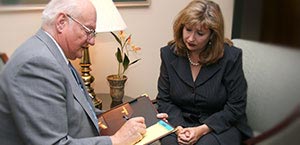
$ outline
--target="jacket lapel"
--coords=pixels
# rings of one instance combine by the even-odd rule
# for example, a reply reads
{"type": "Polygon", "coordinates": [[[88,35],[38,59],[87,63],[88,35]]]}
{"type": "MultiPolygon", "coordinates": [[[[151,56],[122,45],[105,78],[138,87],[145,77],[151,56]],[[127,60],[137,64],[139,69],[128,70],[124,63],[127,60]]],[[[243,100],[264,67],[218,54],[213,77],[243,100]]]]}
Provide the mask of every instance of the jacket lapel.
{"type": "MultiPolygon", "coordinates": [[[[178,57],[172,61],[171,64],[173,68],[181,80],[191,87],[198,87],[198,86],[203,84],[204,83],[212,77],[220,70],[221,66],[218,62],[214,64],[206,66],[207,65],[203,65],[197,77],[195,82],[193,82],[191,70],[188,60],[184,57],[178,57]]],[[[170,79],[172,79],[171,77],[170,79]]]]}
{"type": "Polygon", "coordinates": [[[195,82],[195,86],[197,87],[201,85],[211,78],[221,69],[221,64],[220,66],[218,61],[217,63],[210,65],[206,66],[208,65],[203,65],[195,82]]]}
{"type": "MultiPolygon", "coordinates": [[[[171,63],[171,65],[181,80],[187,84],[188,85],[192,87],[194,86],[194,83],[192,77],[190,68],[189,63],[187,59],[183,57],[178,57],[174,59],[171,63]]],[[[171,77],[170,79],[172,79],[171,77]]]]}
{"type": "MultiPolygon", "coordinates": [[[[85,87],[82,88],[85,90],[81,90],[81,88],[78,84],[71,71],[69,71],[68,75],[68,79],[71,80],[72,90],[74,97],[81,105],[90,118],[93,122],[96,128],[98,129],[98,124],[97,120],[94,119],[94,113],[90,108],[90,106],[93,106],[92,101],[90,98],[89,94],[87,92],[85,87]]],[[[82,85],[84,83],[80,77],[79,79],[82,85]]],[[[81,76],[77,73],[79,72],[76,72],[77,76],[81,76]]],[[[94,112],[94,107],[92,107],[92,108],[94,112]]]]}
{"type": "MultiPolygon", "coordinates": [[[[70,80],[71,84],[71,86],[74,98],[76,99],[88,115],[93,122],[94,125],[97,129],[98,131],[98,124],[97,120],[95,120],[93,116],[93,112],[90,111],[89,105],[93,106],[91,99],[90,99],[85,87],[82,88],[84,89],[82,92],[81,88],[76,81],[65,60],[59,51],[59,49],[50,37],[41,29],[37,32],[36,36],[47,45],[48,48],[53,55],[55,57],[62,68],[62,72],[65,74],[66,74],[68,80],[70,80]]],[[[82,84],[84,84],[81,78],[79,77],[82,84]]],[[[80,76],[77,72],[77,76],[80,76]]],[[[94,109],[94,107],[91,108],[94,109]]]]}

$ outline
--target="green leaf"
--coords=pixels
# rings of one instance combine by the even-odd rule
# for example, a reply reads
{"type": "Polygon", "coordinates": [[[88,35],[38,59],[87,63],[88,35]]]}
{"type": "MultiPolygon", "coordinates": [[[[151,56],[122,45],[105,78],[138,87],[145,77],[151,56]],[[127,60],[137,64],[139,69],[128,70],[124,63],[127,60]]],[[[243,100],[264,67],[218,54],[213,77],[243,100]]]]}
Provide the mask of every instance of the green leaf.
{"type": "Polygon", "coordinates": [[[119,63],[122,63],[123,59],[122,61],[122,56],[120,48],[118,46],[117,53],[116,51],[115,55],[119,63]]]}
{"type": "Polygon", "coordinates": [[[138,59],[134,61],[129,64],[129,66],[133,64],[134,64],[140,60],[142,59],[138,59]]]}
{"type": "Polygon", "coordinates": [[[118,36],[112,32],[110,32],[114,37],[116,40],[120,45],[121,47],[122,45],[122,43],[118,36]]]}
{"type": "Polygon", "coordinates": [[[126,71],[129,65],[129,59],[127,55],[125,54],[124,60],[123,63],[123,73],[126,71]]]}

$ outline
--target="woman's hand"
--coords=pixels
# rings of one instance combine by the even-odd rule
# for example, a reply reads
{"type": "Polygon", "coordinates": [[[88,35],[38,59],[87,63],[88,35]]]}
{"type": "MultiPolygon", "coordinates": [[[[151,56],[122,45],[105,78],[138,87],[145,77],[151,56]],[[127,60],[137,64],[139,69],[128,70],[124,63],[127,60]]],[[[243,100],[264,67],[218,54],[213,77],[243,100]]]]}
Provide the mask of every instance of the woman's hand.
{"type": "Polygon", "coordinates": [[[157,116],[157,118],[162,119],[167,122],[169,121],[167,121],[168,115],[169,114],[163,113],[158,113],[157,116]]]}
{"type": "Polygon", "coordinates": [[[196,127],[182,128],[178,128],[177,135],[177,139],[179,144],[185,145],[189,145],[194,144],[204,135],[210,132],[211,132],[211,130],[206,124],[196,127]]]}

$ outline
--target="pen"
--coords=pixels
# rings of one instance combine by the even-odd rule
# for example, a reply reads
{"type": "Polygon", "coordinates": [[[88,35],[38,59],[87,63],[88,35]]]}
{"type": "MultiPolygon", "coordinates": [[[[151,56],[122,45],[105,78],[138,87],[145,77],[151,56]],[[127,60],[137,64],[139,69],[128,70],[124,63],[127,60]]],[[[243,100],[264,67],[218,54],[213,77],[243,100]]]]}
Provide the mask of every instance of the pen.
{"type": "Polygon", "coordinates": [[[126,115],[123,115],[123,119],[124,118],[127,120],[131,119],[126,115]]]}

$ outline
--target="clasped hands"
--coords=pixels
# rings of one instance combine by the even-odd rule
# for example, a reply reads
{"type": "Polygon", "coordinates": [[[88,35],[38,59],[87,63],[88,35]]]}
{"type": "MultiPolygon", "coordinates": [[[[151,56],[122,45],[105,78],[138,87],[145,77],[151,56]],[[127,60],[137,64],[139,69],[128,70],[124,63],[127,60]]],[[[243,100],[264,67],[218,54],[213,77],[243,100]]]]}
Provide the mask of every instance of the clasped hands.
{"type": "MultiPolygon", "coordinates": [[[[141,140],[146,132],[146,130],[145,119],[142,117],[135,117],[130,119],[112,136],[110,136],[111,140],[113,145],[131,145],[141,140]]],[[[169,117],[168,116],[166,113],[159,113],[158,115],[157,113],[157,118],[165,120],[169,117]]]]}
{"type": "Polygon", "coordinates": [[[190,127],[184,128],[182,126],[178,126],[176,129],[178,130],[176,131],[178,143],[181,145],[192,145],[196,143],[202,136],[212,131],[211,130],[206,124],[202,124],[204,125],[194,127],[190,127]]]}

